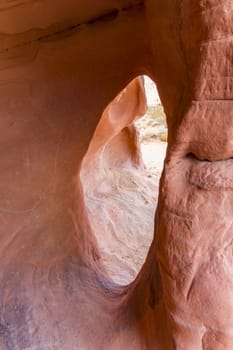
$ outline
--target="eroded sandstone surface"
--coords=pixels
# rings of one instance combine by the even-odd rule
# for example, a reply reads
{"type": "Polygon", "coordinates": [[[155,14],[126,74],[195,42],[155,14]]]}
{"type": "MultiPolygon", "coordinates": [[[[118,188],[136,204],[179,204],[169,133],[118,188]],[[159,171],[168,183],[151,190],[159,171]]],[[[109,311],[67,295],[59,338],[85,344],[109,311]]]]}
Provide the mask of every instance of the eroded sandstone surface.
{"type": "MultiPolygon", "coordinates": [[[[231,0],[146,0],[56,1],[40,0],[2,0],[0,4],[0,134],[0,336],[0,350],[7,350],[93,350],[151,349],[166,350],[231,350],[233,346],[232,212],[233,208],[232,185],[232,71],[232,27],[233,5],[231,0]],[[168,149],[160,185],[158,204],[155,216],[154,234],[147,258],[140,272],[132,283],[127,286],[117,283],[110,277],[102,258],[94,223],[88,211],[86,193],[93,190],[100,172],[90,176],[95,164],[107,173],[104,185],[108,193],[122,178],[115,173],[116,180],[111,182],[111,173],[106,165],[114,159],[114,169],[121,169],[122,164],[132,172],[143,173],[135,132],[130,123],[144,108],[142,91],[137,84],[137,98],[125,101],[131,120],[122,116],[122,104],[115,105],[113,129],[107,115],[108,128],[99,138],[101,148],[114,135],[102,160],[89,151],[104,114],[117,96],[136,77],[146,73],[156,82],[168,121],[168,149]],[[108,157],[111,151],[116,155],[116,149],[120,158],[108,157]],[[85,161],[89,172],[84,181],[85,161]]],[[[132,206],[130,241],[137,223],[138,207],[132,206]]],[[[119,217],[113,223],[121,230],[126,227],[119,217]]],[[[140,180],[140,190],[146,186],[142,176],[140,180]]],[[[136,194],[131,198],[135,203],[138,199],[136,194]]],[[[151,199],[155,193],[151,187],[151,199]]]]}

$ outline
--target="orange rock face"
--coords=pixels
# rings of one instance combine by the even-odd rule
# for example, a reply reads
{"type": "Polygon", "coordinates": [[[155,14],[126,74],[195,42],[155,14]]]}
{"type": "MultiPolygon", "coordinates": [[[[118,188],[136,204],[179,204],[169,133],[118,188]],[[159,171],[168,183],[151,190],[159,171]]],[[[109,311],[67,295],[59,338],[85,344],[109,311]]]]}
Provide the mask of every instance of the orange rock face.
{"type": "MultiPolygon", "coordinates": [[[[232,71],[232,23],[233,9],[231,0],[220,1],[198,0],[175,1],[165,0],[103,0],[94,2],[89,0],[47,1],[3,1],[0,5],[0,112],[1,154],[0,173],[0,350],[81,349],[105,350],[143,349],[174,350],[231,350],[233,346],[232,207],[232,100],[233,96],[232,71]],[[146,260],[140,272],[131,284],[124,286],[125,280],[116,281],[113,277],[120,259],[103,258],[102,249],[114,244],[106,223],[113,221],[118,238],[128,232],[126,243],[131,250],[134,228],[139,225],[138,217],[147,222],[146,202],[140,209],[139,192],[131,196],[133,214],[125,225],[126,216],[117,216],[117,206],[111,214],[111,201],[103,201],[96,205],[98,189],[111,193],[119,182],[124,168],[134,178],[140,177],[137,187],[153,196],[156,190],[144,178],[137,137],[132,121],[144,113],[145,99],[141,81],[132,79],[146,73],[156,82],[167,117],[169,132],[168,149],[160,185],[158,204],[155,216],[154,237],[146,260]],[[100,214],[102,209],[105,228],[101,237],[100,214]]],[[[119,192],[119,207],[129,199],[129,193],[119,192]]]]}

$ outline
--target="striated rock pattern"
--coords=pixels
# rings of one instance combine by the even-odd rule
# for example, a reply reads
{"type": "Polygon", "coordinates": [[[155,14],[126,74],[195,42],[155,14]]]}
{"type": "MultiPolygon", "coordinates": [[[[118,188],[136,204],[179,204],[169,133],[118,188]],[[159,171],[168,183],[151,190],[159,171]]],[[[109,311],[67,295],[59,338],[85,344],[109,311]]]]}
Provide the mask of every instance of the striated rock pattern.
{"type": "MultiPolygon", "coordinates": [[[[232,220],[233,202],[232,189],[233,123],[233,63],[232,56],[233,0],[104,0],[98,1],[84,0],[1,0],[0,6],[0,210],[0,350],[122,350],[126,349],[187,350],[231,350],[233,346],[233,307],[232,220]],[[145,103],[139,81],[133,81],[129,87],[129,96],[123,104],[113,103],[125,98],[120,93],[132,79],[146,73],[156,82],[167,117],[169,133],[168,149],[160,185],[158,204],[155,216],[154,237],[146,260],[140,272],[132,283],[125,287],[113,280],[103,260],[100,245],[99,227],[90,214],[90,204],[87,200],[87,191],[93,191],[101,171],[91,176],[97,166],[107,173],[106,180],[110,177],[109,166],[120,169],[127,166],[133,174],[136,168],[143,173],[135,132],[130,123],[144,111],[145,103]],[[136,100],[132,100],[134,87],[137,94],[136,100]]],[[[125,223],[115,221],[116,229],[121,231],[125,223]]],[[[131,215],[132,232],[137,224],[131,215]]],[[[142,222],[146,211],[144,206],[141,211],[142,222]]],[[[106,182],[108,192],[113,184],[106,182]]],[[[134,206],[135,218],[140,214],[134,206]]]]}
{"type": "Polygon", "coordinates": [[[153,236],[153,221],[158,191],[152,179],[148,177],[143,164],[139,141],[139,136],[132,122],[146,113],[146,100],[142,79],[136,78],[107,106],[98,124],[82,164],[81,176],[85,197],[85,201],[93,231],[97,239],[102,259],[110,277],[119,284],[126,285],[134,280],[144,261],[153,236]]]}

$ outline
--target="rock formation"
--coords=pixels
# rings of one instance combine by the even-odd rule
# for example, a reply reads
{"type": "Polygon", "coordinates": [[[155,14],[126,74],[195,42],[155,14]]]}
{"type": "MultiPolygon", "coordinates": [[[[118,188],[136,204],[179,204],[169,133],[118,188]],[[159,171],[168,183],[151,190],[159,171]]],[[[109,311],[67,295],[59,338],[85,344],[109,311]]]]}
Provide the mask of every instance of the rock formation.
{"type": "Polygon", "coordinates": [[[156,349],[161,350],[229,350],[233,349],[232,262],[232,124],[232,26],[233,6],[231,0],[107,0],[93,1],[3,0],[0,4],[0,112],[1,153],[0,170],[0,350],[88,350],[156,349]],[[130,122],[141,114],[145,105],[139,81],[132,79],[145,73],[155,81],[166,113],[169,131],[167,156],[160,184],[159,199],[155,217],[154,236],[145,264],[133,282],[125,287],[113,281],[106,270],[85,195],[101,173],[90,176],[95,164],[106,169],[106,161],[112,161],[115,169],[123,164],[143,172],[137,147],[136,135],[130,122]],[[126,118],[114,99],[131,82],[128,88],[139,92],[137,100],[132,101],[130,96],[123,105],[129,107],[130,119],[126,118]],[[115,154],[119,149],[119,158],[107,157],[111,151],[115,154]],[[101,147],[108,144],[104,159],[101,147]],[[106,133],[100,127],[102,121],[107,129],[106,133]]]}

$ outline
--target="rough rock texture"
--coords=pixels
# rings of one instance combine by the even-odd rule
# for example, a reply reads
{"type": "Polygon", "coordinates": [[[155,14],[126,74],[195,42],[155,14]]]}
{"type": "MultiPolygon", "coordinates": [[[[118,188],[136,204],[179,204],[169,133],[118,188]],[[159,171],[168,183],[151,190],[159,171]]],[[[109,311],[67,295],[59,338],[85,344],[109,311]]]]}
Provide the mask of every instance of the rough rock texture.
{"type": "MultiPolygon", "coordinates": [[[[108,0],[94,1],[70,0],[64,1],[2,0],[0,4],[0,134],[0,224],[0,350],[104,349],[219,350],[233,348],[232,212],[233,208],[232,189],[232,100],[233,96],[232,25],[233,7],[232,0],[144,0],[108,0]],[[141,74],[148,74],[156,82],[167,117],[169,131],[168,150],[160,186],[159,204],[156,213],[154,237],[146,262],[134,282],[127,287],[114,283],[108,275],[102,262],[93,223],[90,218],[80,177],[80,169],[94,132],[105,107],[132,79],[141,74]]],[[[121,132],[127,121],[123,122],[117,144],[129,150],[130,135],[135,135],[130,127],[121,132]]]]}

